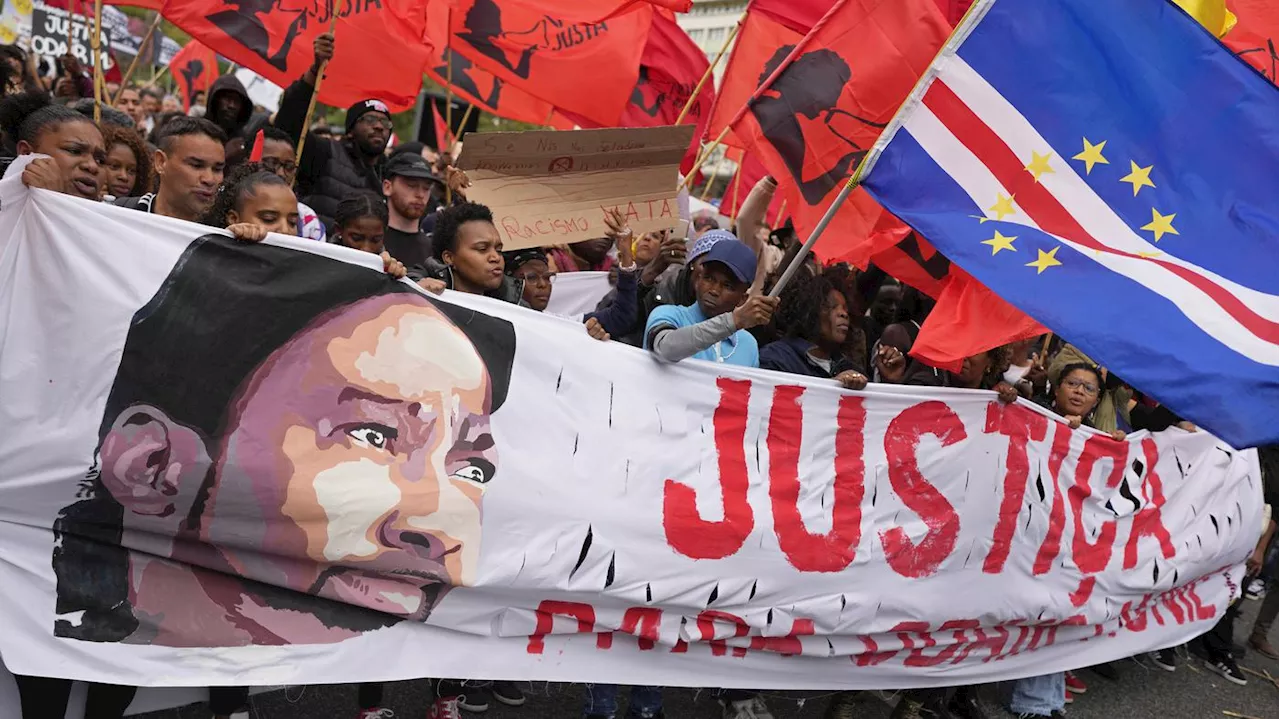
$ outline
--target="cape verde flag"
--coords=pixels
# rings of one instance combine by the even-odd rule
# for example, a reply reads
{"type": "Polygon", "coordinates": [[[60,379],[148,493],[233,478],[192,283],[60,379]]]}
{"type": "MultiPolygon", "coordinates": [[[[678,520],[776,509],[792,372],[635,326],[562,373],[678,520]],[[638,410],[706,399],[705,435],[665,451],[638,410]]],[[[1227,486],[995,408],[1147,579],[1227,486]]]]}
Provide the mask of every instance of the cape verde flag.
{"type": "Polygon", "coordinates": [[[979,0],[876,144],[865,166],[863,184],[885,208],[904,220],[969,273],[1132,385],[1239,448],[1276,442],[1280,358],[1278,254],[1277,89],[1169,1],[1155,0],[979,0]]]}

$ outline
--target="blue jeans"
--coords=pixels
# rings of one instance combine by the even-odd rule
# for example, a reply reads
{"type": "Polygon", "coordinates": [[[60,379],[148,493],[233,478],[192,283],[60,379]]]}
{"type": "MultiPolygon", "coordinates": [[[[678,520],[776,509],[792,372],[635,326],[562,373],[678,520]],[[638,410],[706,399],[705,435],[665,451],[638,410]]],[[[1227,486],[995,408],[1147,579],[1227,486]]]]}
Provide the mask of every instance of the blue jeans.
{"type": "MultiPolygon", "coordinates": [[[[599,715],[614,718],[617,713],[618,685],[610,684],[587,684],[584,708],[584,715],[599,715]]],[[[644,686],[632,687],[628,711],[628,715],[648,719],[656,716],[662,709],[662,691],[660,687],[644,686]]]]}
{"type": "Polygon", "coordinates": [[[1014,683],[1012,696],[1009,709],[1014,713],[1020,714],[1024,713],[1047,717],[1055,711],[1062,711],[1065,705],[1065,672],[1021,679],[1014,683]]]}

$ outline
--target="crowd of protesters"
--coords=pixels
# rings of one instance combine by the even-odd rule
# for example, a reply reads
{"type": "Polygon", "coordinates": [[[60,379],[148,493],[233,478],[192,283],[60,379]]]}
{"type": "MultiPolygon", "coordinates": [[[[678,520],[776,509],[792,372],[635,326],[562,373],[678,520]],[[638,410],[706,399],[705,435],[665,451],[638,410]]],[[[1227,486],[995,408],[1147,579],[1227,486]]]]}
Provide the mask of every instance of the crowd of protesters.
{"type": "MultiPolygon", "coordinates": [[[[831,379],[854,391],[879,383],[994,390],[1003,403],[1022,397],[1060,414],[1073,427],[1088,425],[1122,439],[1129,430],[1196,429],[1097,364],[1063,338],[1032,338],[970,356],[956,372],[929,366],[909,356],[931,301],[872,267],[864,271],[807,257],[777,298],[767,295],[801,247],[790,226],[769,227],[764,218],[777,186],[767,177],[751,190],[733,227],[721,228],[714,217],[695,217],[689,239],[667,231],[636,235],[620,213],[607,216],[608,236],[566,246],[505,251],[489,208],[466,200],[468,178],[449,165],[449,154],[412,142],[389,147],[393,122],[385,104],[373,97],[349,108],[341,133],[304,128],[317,76],[314,67],[286,89],[274,116],[256,107],[234,76],[222,76],[190,114],[179,112],[177,100],[148,87],[107,88],[114,106],[102,107],[95,123],[91,78],[72,58],[63,58],[53,84],[40,80],[23,51],[7,46],[0,49],[0,123],[6,164],[23,155],[39,156],[21,171],[27,185],[229,230],[235,237],[256,242],[272,231],[380,254],[390,275],[412,278],[428,291],[480,294],[540,311],[548,310],[558,274],[607,270],[613,287],[597,309],[574,318],[593,339],[630,344],[669,364],[694,359],[831,379]],[[295,149],[309,131],[299,162],[295,149]]],[[[1277,653],[1266,637],[1276,617],[1274,537],[1276,454],[1274,446],[1261,451],[1272,522],[1248,563],[1248,596],[1267,598],[1249,639],[1249,648],[1274,659],[1277,653]]],[[[491,700],[517,707],[527,700],[518,683],[437,678],[429,718],[450,718],[487,711],[491,700]]],[[[1020,717],[1053,717],[1087,688],[1080,675],[1070,672],[1013,681],[1009,709],[1020,717]]],[[[902,691],[894,717],[983,717],[972,687],[902,691]]],[[[1190,648],[1213,670],[1235,684],[1246,684],[1231,640],[1236,606],[1190,648]]],[[[62,680],[18,677],[24,717],[63,717],[70,683],[62,680]]],[[[121,717],[134,689],[95,684],[89,689],[92,717],[121,717]]],[[[758,692],[719,691],[728,719],[765,719],[772,716],[758,692]]],[[[595,684],[587,686],[584,717],[615,717],[620,687],[595,684]]],[[[648,719],[663,715],[661,687],[633,687],[627,716],[648,719]]],[[[382,705],[382,684],[360,684],[352,712],[364,719],[392,716],[382,705]]],[[[211,689],[210,713],[221,718],[241,711],[249,700],[245,688],[211,689]]],[[[1177,671],[1180,654],[1172,647],[1142,658],[1162,670],[1177,671]]],[[[854,717],[853,692],[833,695],[827,716],[854,717]]],[[[333,54],[333,37],[322,34],[315,42],[316,68],[333,54]]],[[[1116,666],[1091,666],[1093,674],[1115,678],[1116,666]]]]}

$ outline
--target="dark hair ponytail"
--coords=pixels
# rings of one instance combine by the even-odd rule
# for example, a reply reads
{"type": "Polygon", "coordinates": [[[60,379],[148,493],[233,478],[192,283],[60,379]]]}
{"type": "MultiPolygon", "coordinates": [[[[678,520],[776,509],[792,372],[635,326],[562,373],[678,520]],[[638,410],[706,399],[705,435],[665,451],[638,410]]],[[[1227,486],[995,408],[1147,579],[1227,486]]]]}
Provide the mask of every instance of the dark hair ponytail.
{"type": "Polygon", "coordinates": [[[240,211],[246,199],[253,196],[260,186],[288,186],[287,182],[274,173],[264,169],[260,163],[252,162],[237,166],[225,177],[212,206],[204,221],[206,225],[222,228],[227,226],[226,216],[233,210],[240,211]]]}

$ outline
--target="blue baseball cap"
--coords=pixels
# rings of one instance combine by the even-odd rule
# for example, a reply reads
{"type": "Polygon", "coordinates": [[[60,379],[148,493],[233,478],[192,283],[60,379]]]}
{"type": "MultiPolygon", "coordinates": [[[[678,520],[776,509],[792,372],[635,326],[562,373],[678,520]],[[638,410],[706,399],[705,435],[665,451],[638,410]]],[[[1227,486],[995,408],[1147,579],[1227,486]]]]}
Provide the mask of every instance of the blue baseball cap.
{"type": "Polygon", "coordinates": [[[751,283],[755,277],[757,265],[757,259],[753,250],[735,238],[730,241],[726,240],[715,242],[703,256],[703,265],[713,262],[717,262],[727,266],[737,279],[742,282],[751,283]]]}

